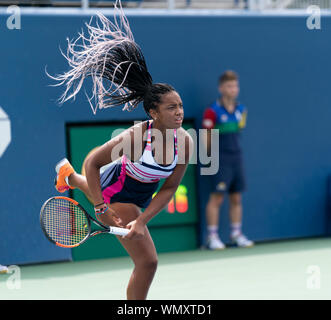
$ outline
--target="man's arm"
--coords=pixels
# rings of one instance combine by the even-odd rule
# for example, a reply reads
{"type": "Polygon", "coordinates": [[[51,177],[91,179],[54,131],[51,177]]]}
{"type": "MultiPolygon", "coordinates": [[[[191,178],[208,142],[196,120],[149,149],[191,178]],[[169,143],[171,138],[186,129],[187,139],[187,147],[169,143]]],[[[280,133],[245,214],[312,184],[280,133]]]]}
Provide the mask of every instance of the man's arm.
{"type": "Polygon", "coordinates": [[[204,113],[203,118],[202,126],[204,130],[203,133],[203,141],[205,145],[205,147],[207,151],[207,156],[209,157],[211,154],[211,128],[212,130],[215,126],[216,122],[216,115],[215,111],[210,108],[207,108],[204,113]]]}

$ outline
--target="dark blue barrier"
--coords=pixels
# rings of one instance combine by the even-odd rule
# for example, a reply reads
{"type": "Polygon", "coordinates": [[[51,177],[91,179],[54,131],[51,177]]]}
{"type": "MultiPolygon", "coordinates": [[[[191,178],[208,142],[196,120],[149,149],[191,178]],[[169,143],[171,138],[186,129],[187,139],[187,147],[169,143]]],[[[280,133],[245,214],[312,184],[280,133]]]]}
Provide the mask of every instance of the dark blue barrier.
{"type": "MultiPolygon", "coordinates": [[[[141,45],[155,82],[168,82],[178,90],[184,102],[186,117],[195,119],[198,127],[204,108],[217,97],[216,87],[218,76],[226,69],[234,69],[239,73],[242,86],[240,100],[248,106],[248,121],[243,140],[248,189],[244,196],[244,231],[253,239],[257,241],[298,237],[322,236],[326,234],[325,204],[325,192],[326,180],[331,168],[330,127],[331,110],[329,106],[329,76],[331,72],[331,63],[327,52],[331,52],[331,17],[323,17],[322,30],[307,30],[305,17],[206,16],[130,16],[129,18],[136,41],[141,45]]],[[[55,103],[63,89],[48,86],[53,82],[45,75],[45,65],[49,73],[55,74],[66,70],[67,66],[59,51],[59,46],[64,49],[66,37],[73,38],[90,17],[72,15],[54,16],[23,14],[21,20],[22,30],[7,30],[6,25],[7,15],[0,15],[0,36],[1,40],[0,63],[0,105],[10,118],[12,129],[12,142],[0,160],[0,263],[7,264],[62,260],[71,259],[71,251],[58,248],[47,242],[39,227],[39,210],[45,200],[56,193],[53,186],[54,164],[66,154],[65,122],[78,122],[146,119],[142,107],[129,113],[117,108],[100,111],[94,117],[83,92],[72,102],[60,107],[55,103]]],[[[200,177],[199,183],[201,226],[201,241],[205,234],[204,210],[208,195],[208,177],[200,177]]],[[[220,224],[221,237],[227,243],[229,234],[228,213],[222,209],[220,224]]]]}
{"type": "Polygon", "coordinates": [[[328,175],[327,180],[327,193],[326,210],[326,233],[329,237],[331,234],[331,175],[328,175]]]}

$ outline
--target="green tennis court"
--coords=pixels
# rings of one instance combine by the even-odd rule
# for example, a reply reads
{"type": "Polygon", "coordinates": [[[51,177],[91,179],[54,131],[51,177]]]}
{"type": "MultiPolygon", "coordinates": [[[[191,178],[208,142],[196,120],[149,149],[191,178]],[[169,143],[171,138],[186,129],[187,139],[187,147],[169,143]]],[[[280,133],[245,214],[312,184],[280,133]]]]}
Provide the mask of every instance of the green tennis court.
{"type": "MultiPolygon", "coordinates": [[[[158,270],[150,291],[148,298],[165,300],[172,299],[215,299],[219,300],[226,299],[331,299],[331,274],[329,270],[331,263],[331,238],[316,238],[312,239],[285,241],[259,244],[250,249],[229,248],[220,252],[201,250],[160,254],[158,270]],[[309,273],[310,268],[316,271],[309,273]]],[[[67,262],[37,265],[20,266],[21,280],[19,289],[8,289],[11,274],[0,275],[0,299],[108,299],[112,300],[125,299],[126,284],[131,273],[132,263],[128,257],[74,262],[67,262]]]]}

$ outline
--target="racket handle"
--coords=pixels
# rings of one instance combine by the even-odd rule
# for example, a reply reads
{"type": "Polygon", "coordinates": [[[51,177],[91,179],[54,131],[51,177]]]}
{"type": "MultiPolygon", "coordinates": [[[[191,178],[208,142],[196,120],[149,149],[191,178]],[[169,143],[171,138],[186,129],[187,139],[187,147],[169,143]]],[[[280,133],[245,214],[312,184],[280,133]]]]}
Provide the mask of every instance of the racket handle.
{"type": "Polygon", "coordinates": [[[109,233],[121,236],[123,236],[127,235],[130,231],[129,229],[122,228],[109,226],[109,233]]]}

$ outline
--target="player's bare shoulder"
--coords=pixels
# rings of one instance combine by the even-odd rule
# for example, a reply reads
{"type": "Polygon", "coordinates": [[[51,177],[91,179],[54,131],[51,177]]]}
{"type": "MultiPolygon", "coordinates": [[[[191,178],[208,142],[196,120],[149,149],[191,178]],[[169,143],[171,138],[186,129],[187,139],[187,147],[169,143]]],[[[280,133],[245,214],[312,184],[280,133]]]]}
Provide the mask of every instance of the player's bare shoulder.
{"type": "Polygon", "coordinates": [[[143,151],[144,140],[145,141],[146,141],[148,121],[140,121],[142,122],[137,122],[132,126],[126,130],[126,133],[127,137],[130,137],[130,147],[131,145],[130,152],[131,150],[130,159],[133,161],[137,161],[140,157],[143,151]]]}
{"type": "Polygon", "coordinates": [[[142,135],[143,135],[147,128],[147,122],[149,121],[138,121],[133,125],[127,129],[127,134],[128,134],[133,138],[140,139],[142,135]]]}
{"type": "Polygon", "coordinates": [[[183,164],[188,163],[188,162],[191,157],[193,153],[194,145],[194,141],[192,137],[185,129],[181,127],[181,128],[177,129],[178,157],[178,162],[179,164],[183,164]]]}

